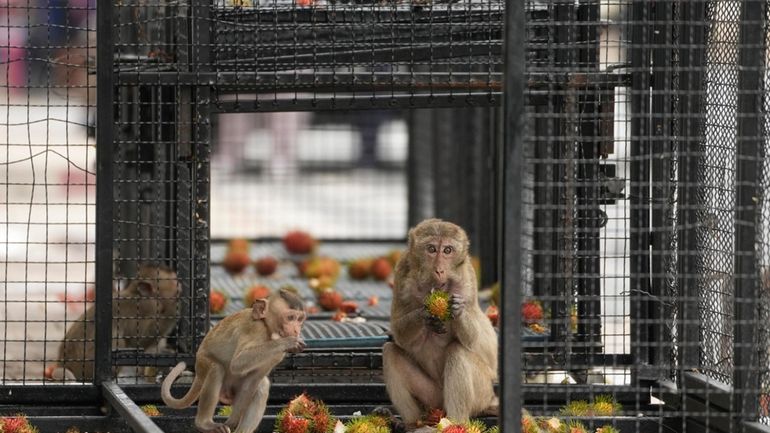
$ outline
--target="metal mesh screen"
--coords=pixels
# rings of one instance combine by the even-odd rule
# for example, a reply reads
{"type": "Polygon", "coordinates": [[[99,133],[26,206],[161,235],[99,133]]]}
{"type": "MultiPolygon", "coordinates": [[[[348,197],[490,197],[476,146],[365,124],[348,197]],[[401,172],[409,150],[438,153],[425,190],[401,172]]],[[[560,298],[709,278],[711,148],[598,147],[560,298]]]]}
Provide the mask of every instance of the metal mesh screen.
{"type": "Polygon", "coordinates": [[[763,1],[628,2],[622,1],[538,2],[539,13],[526,15],[527,55],[543,53],[526,64],[526,129],[523,136],[522,245],[523,284],[510,284],[509,290],[521,290],[521,363],[524,370],[522,432],[529,423],[545,422],[550,416],[577,417],[591,431],[608,423],[623,431],[746,431],[768,423],[767,372],[768,368],[765,179],[767,171],[766,104],[767,3],[763,1]],[[607,396],[619,405],[605,413],[607,396]]]}
{"type": "Polygon", "coordinates": [[[0,256],[0,359],[0,382],[3,386],[36,384],[42,381],[47,368],[59,359],[59,347],[67,326],[91,304],[94,287],[95,163],[93,132],[95,113],[95,82],[93,78],[96,39],[95,2],[74,0],[49,2],[7,1],[0,5],[0,138],[2,153],[0,160],[0,256]]]}

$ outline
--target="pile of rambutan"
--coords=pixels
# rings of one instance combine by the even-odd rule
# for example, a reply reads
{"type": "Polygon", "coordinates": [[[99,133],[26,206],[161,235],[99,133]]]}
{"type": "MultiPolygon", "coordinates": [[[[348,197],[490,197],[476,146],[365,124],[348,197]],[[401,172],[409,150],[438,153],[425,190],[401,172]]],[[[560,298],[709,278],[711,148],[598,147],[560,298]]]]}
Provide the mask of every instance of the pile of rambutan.
{"type": "Polygon", "coordinates": [[[580,417],[610,417],[617,416],[622,411],[622,407],[612,396],[606,395],[600,395],[595,398],[593,402],[589,402],[584,400],[576,400],[569,403],[560,410],[560,413],[565,416],[580,417]]]}
{"type": "Polygon", "coordinates": [[[38,429],[30,424],[26,416],[21,414],[20,415],[5,417],[0,417],[0,433],[38,433],[38,429]]]}
{"type": "Polygon", "coordinates": [[[319,400],[313,399],[303,393],[289,402],[288,405],[279,412],[276,418],[275,431],[279,433],[333,433],[337,419],[331,415],[327,406],[319,400]]]}

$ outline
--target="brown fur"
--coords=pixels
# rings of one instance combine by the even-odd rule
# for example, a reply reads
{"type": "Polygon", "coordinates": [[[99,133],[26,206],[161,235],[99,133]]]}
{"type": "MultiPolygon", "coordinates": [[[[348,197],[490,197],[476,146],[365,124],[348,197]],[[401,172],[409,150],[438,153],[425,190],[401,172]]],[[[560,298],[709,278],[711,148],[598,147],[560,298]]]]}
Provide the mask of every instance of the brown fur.
{"type": "Polygon", "coordinates": [[[406,424],[413,427],[427,408],[443,408],[449,418],[457,422],[463,422],[476,415],[497,412],[497,399],[493,390],[493,382],[497,380],[498,340],[492,325],[480,308],[477,296],[477,279],[468,255],[469,240],[463,229],[454,224],[431,218],[410,229],[408,248],[398,263],[395,274],[394,295],[391,312],[391,330],[395,342],[386,344],[383,349],[383,364],[386,386],[392,402],[406,424]],[[453,320],[444,325],[432,323],[426,318],[422,300],[433,289],[447,290],[452,297],[453,320]]]}
{"type": "Polygon", "coordinates": [[[304,343],[300,336],[301,328],[305,315],[301,301],[297,296],[285,289],[271,295],[267,300],[259,299],[255,301],[252,308],[243,310],[226,317],[205,336],[196,354],[195,375],[192,386],[183,398],[177,399],[170,395],[170,387],[185,368],[185,363],[179,363],[162,382],[161,393],[163,401],[170,407],[177,409],[186,408],[198,400],[198,407],[195,422],[196,428],[202,432],[227,433],[233,428],[238,433],[252,433],[258,426],[264,414],[270,384],[267,375],[285,356],[286,352],[297,352],[304,349],[304,343]],[[232,413],[224,424],[213,423],[213,416],[218,402],[232,405],[232,413]]]}
{"type": "MultiPolygon", "coordinates": [[[[134,280],[130,281],[127,287],[120,291],[113,290],[112,315],[112,348],[136,348],[145,350],[156,345],[173,330],[178,318],[177,308],[180,292],[180,288],[175,270],[163,266],[145,265],[140,267],[134,280]]],[[[54,378],[87,381],[92,380],[94,371],[95,305],[91,305],[69,328],[59,349],[59,368],[54,373],[54,378]]]]}

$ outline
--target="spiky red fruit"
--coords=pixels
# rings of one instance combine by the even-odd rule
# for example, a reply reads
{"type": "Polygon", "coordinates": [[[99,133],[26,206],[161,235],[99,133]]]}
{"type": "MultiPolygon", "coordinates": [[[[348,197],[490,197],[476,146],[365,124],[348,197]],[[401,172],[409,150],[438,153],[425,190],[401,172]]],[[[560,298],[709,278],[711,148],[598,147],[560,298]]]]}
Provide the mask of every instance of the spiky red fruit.
{"type": "Polygon", "coordinates": [[[340,310],[347,314],[351,314],[357,312],[358,310],[358,305],[356,302],[352,301],[344,301],[340,306],[340,310]]]}
{"type": "Polygon", "coordinates": [[[215,314],[220,313],[224,310],[225,306],[226,306],[227,300],[226,296],[221,292],[213,289],[210,293],[209,298],[210,308],[210,312],[215,314]]]}
{"type": "Polygon", "coordinates": [[[312,433],[327,433],[333,430],[334,425],[334,421],[328,411],[329,410],[319,410],[311,417],[312,433]]]}
{"type": "Polygon", "coordinates": [[[281,433],[308,433],[310,421],[301,417],[295,416],[289,413],[284,416],[281,425],[281,433]]]}
{"type": "Polygon", "coordinates": [[[226,255],[223,261],[223,266],[228,272],[233,273],[239,273],[243,271],[249,264],[251,260],[247,252],[243,251],[229,251],[226,255]]]}
{"type": "Polygon", "coordinates": [[[443,418],[446,416],[445,412],[439,408],[433,408],[428,411],[426,415],[425,422],[427,425],[434,426],[443,418]]]}
{"type": "Polygon", "coordinates": [[[315,247],[316,243],[315,239],[311,235],[306,232],[296,230],[298,231],[291,231],[286,234],[283,239],[283,244],[287,251],[293,254],[308,254],[312,252],[315,247]]]}
{"type": "Polygon", "coordinates": [[[355,280],[361,280],[366,279],[369,275],[370,270],[371,266],[371,261],[364,259],[360,259],[351,262],[348,267],[348,272],[350,277],[355,280]]]}
{"type": "Polygon", "coordinates": [[[534,323],[539,321],[543,319],[543,310],[539,303],[533,301],[529,301],[522,304],[521,316],[522,314],[522,321],[526,323],[534,323]]]}
{"type": "Polygon", "coordinates": [[[258,274],[262,276],[268,276],[273,274],[276,270],[278,265],[278,261],[274,257],[268,256],[259,259],[255,263],[255,268],[258,274]]]}
{"type": "Polygon", "coordinates": [[[306,417],[312,415],[316,410],[317,406],[315,402],[309,398],[306,394],[302,393],[290,401],[288,405],[287,404],[287,409],[292,415],[306,417]]]}
{"type": "Polygon", "coordinates": [[[245,307],[250,308],[253,304],[256,299],[265,299],[269,297],[271,290],[267,287],[263,285],[257,284],[247,289],[244,299],[244,303],[245,307]]]}
{"type": "Polygon", "coordinates": [[[392,271],[392,266],[389,261],[385,258],[378,258],[373,261],[371,265],[370,271],[372,275],[375,279],[383,281],[387,279],[390,275],[392,271]]]}
{"type": "Polygon", "coordinates": [[[331,290],[326,290],[319,295],[318,300],[319,304],[324,310],[329,311],[334,311],[339,309],[343,303],[343,299],[342,295],[338,292],[331,290]]]}
{"type": "Polygon", "coordinates": [[[442,430],[442,433],[467,433],[465,426],[460,424],[454,424],[449,426],[448,426],[442,430]]]}

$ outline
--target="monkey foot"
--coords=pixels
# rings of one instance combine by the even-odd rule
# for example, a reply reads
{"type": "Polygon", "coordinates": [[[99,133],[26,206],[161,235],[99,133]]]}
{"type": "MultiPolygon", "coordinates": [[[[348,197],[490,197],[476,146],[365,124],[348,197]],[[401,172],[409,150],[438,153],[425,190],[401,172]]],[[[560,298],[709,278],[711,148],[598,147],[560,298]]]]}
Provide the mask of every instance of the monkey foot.
{"type": "Polygon", "coordinates": [[[198,429],[203,433],[229,433],[231,432],[230,427],[224,424],[213,424],[210,428],[204,429],[198,429]]]}

